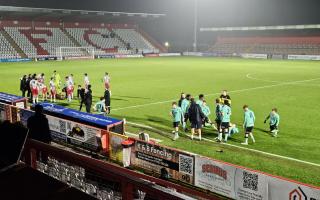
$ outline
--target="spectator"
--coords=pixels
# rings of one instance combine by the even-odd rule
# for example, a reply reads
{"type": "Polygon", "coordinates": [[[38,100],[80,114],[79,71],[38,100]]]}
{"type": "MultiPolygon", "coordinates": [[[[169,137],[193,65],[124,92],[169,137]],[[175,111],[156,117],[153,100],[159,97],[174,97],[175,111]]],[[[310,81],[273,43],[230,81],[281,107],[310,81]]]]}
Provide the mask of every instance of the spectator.
{"type": "Polygon", "coordinates": [[[50,133],[48,120],[44,114],[43,113],[43,108],[41,105],[37,104],[35,107],[35,114],[29,118],[27,122],[27,126],[29,130],[29,137],[32,139],[40,141],[46,143],[50,144],[51,140],[51,136],[50,133]]]}
{"type": "Polygon", "coordinates": [[[196,103],[194,98],[191,98],[191,103],[189,108],[188,113],[189,120],[191,124],[191,139],[193,139],[195,133],[195,129],[199,135],[199,139],[201,140],[201,133],[202,123],[205,117],[205,116],[202,111],[200,105],[199,105],[196,103]]]}

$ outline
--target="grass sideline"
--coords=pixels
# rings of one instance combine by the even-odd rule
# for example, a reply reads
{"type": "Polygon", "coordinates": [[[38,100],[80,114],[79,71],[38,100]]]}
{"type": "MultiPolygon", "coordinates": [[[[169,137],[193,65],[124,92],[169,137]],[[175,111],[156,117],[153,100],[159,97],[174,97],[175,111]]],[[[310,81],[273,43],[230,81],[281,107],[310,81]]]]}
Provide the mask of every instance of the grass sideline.
{"type": "MultiPolygon", "coordinates": [[[[254,132],[257,142],[248,146],[249,148],[320,164],[320,150],[318,146],[320,142],[319,132],[320,128],[318,112],[320,108],[319,100],[320,74],[319,62],[305,61],[284,61],[207,58],[179,57],[175,58],[109,59],[78,61],[66,61],[58,62],[54,61],[25,63],[0,63],[2,81],[0,91],[19,95],[19,78],[24,74],[45,72],[47,84],[53,70],[57,70],[62,78],[69,73],[74,74],[76,84],[83,82],[83,73],[88,72],[93,88],[94,102],[103,94],[102,76],[106,71],[111,74],[112,100],[112,117],[125,118],[129,121],[148,125],[168,133],[168,135],[160,135],[156,133],[151,133],[151,137],[163,140],[163,144],[173,147],[178,148],[269,173],[282,176],[318,186],[320,186],[320,181],[316,174],[320,174],[320,168],[291,161],[260,155],[256,153],[202,141],[192,141],[184,136],[174,143],[171,139],[171,119],[168,114],[170,110],[172,99],[178,100],[181,90],[196,96],[201,93],[207,94],[206,99],[213,112],[214,110],[214,100],[222,89],[228,89],[233,100],[232,109],[233,113],[232,120],[240,129],[243,116],[242,105],[247,104],[252,108],[256,115],[257,120],[254,132]],[[273,106],[278,107],[281,118],[279,138],[273,138],[265,132],[269,127],[262,122],[273,106]],[[224,153],[217,152],[220,148],[224,148],[224,153]]],[[[243,139],[243,130],[240,134],[235,135],[228,143],[239,146],[243,139]]],[[[213,139],[217,136],[213,130],[205,129],[204,138],[213,139]]],[[[61,104],[73,108],[78,108],[78,102],[74,101],[69,105],[64,100],[61,104]]]]}

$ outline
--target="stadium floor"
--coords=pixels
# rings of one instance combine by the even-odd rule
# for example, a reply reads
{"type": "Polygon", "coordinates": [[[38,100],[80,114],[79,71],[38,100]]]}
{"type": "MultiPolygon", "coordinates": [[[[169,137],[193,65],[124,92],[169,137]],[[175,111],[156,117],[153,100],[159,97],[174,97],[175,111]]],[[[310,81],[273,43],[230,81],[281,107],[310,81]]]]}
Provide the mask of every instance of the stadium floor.
{"type": "MultiPolygon", "coordinates": [[[[19,95],[19,78],[24,74],[45,72],[47,85],[53,70],[57,70],[61,77],[70,74],[74,74],[76,85],[83,82],[83,74],[88,73],[93,87],[94,103],[102,96],[104,90],[102,80],[105,71],[111,74],[112,101],[112,117],[125,118],[129,121],[150,126],[161,130],[167,134],[150,133],[151,137],[159,139],[164,144],[246,167],[320,186],[320,178],[314,175],[320,174],[320,151],[318,147],[320,142],[320,126],[319,122],[320,98],[320,62],[270,60],[255,60],[187,57],[177,58],[150,58],[128,59],[109,59],[78,61],[55,61],[24,63],[0,63],[1,79],[0,91],[19,95]],[[218,97],[222,89],[228,90],[232,99],[232,122],[237,124],[240,129],[240,133],[233,136],[228,142],[231,146],[205,141],[191,141],[184,132],[178,141],[172,141],[170,110],[172,101],[177,101],[181,92],[190,93],[195,96],[203,92],[212,112],[214,112],[214,99],[218,97]],[[309,164],[235,147],[240,145],[244,137],[242,128],[243,112],[241,107],[247,103],[255,113],[257,119],[254,131],[256,140],[255,144],[250,143],[247,148],[313,163],[309,164]],[[273,107],[277,107],[281,118],[279,137],[273,138],[267,133],[268,127],[263,121],[273,107]]],[[[205,128],[203,136],[212,141],[216,136],[216,132],[209,128],[205,128]]],[[[75,100],[69,104],[65,100],[58,103],[73,108],[78,108],[79,102],[75,100]]],[[[138,128],[128,127],[129,132],[138,132],[138,128]]],[[[214,113],[210,118],[214,121],[214,113]]]]}

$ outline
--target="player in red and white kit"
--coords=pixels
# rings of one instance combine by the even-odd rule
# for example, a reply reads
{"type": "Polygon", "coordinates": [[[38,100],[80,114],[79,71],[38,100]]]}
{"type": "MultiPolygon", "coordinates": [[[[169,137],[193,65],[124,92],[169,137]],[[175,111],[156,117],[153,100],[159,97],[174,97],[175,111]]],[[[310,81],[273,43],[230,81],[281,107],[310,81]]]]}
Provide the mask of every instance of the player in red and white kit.
{"type": "Polygon", "coordinates": [[[108,73],[109,72],[106,72],[104,77],[103,78],[104,85],[106,90],[109,90],[111,96],[111,88],[110,90],[111,86],[110,83],[111,79],[108,73]]]}
{"type": "Polygon", "coordinates": [[[47,97],[48,90],[47,86],[45,84],[41,83],[39,83],[39,87],[42,94],[42,99],[43,101],[47,100],[48,96],[47,97]]]}
{"type": "Polygon", "coordinates": [[[72,90],[71,97],[73,100],[74,87],[74,83],[73,74],[70,74],[70,76],[68,78],[72,85],[72,90]]]}
{"type": "Polygon", "coordinates": [[[37,78],[35,78],[30,81],[30,86],[32,94],[32,100],[33,104],[38,103],[39,89],[37,78]]]}
{"type": "Polygon", "coordinates": [[[67,97],[68,102],[71,102],[72,98],[73,89],[73,85],[72,80],[71,82],[68,76],[66,78],[66,85],[65,83],[66,89],[65,87],[66,91],[67,97]]]}
{"type": "Polygon", "coordinates": [[[90,85],[90,83],[89,78],[87,73],[85,73],[84,76],[84,83],[85,89],[88,89],[88,85],[90,85]]]}
{"type": "Polygon", "coordinates": [[[45,80],[45,78],[44,73],[42,73],[38,75],[38,82],[44,84],[45,80]]]}
{"type": "Polygon", "coordinates": [[[54,80],[54,78],[51,78],[49,85],[50,87],[50,96],[51,102],[56,102],[56,88],[54,80]]]}

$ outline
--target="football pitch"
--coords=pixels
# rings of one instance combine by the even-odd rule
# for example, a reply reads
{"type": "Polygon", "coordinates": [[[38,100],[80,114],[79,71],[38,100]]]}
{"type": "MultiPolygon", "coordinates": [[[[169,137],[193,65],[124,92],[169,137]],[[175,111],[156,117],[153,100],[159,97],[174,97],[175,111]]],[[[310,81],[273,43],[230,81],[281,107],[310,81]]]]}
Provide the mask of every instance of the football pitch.
{"type": "MultiPolygon", "coordinates": [[[[83,83],[83,74],[88,73],[93,89],[94,102],[98,102],[98,97],[103,96],[104,89],[102,79],[105,72],[110,73],[112,94],[111,101],[111,117],[124,118],[128,121],[152,127],[162,131],[164,133],[149,132],[152,138],[160,139],[162,144],[254,169],[315,185],[320,187],[320,66],[320,62],[304,61],[258,60],[183,57],[171,58],[110,59],[73,61],[56,61],[24,63],[0,63],[1,82],[0,91],[20,95],[19,86],[19,80],[22,75],[32,73],[45,73],[47,86],[50,77],[55,69],[60,74],[61,78],[72,73],[74,76],[76,85],[83,83]],[[196,97],[202,93],[211,109],[211,120],[215,120],[214,111],[214,101],[223,89],[227,89],[232,99],[232,113],[231,122],[236,123],[241,132],[229,139],[228,145],[212,142],[217,135],[213,128],[205,128],[203,135],[206,141],[190,140],[186,133],[182,133],[178,141],[172,141],[172,121],[169,115],[172,101],[178,101],[181,92],[189,93],[196,97]],[[256,122],[254,132],[256,143],[242,148],[237,148],[244,139],[244,134],[242,129],[243,113],[242,106],[246,103],[256,114],[256,122]],[[268,124],[262,123],[273,107],[277,107],[281,118],[278,137],[275,138],[268,134],[268,124]],[[253,152],[249,149],[259,150],[253,152]]],[[[78,110],[79,104],[78,99],[68,104],[65,100],[58,103],[78,110]]],[[[128,126],[127,131],[135,133],[139,132],[139,128],[128,126]]]]}

